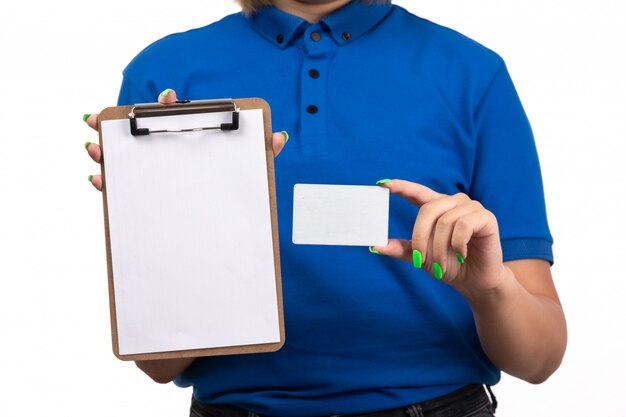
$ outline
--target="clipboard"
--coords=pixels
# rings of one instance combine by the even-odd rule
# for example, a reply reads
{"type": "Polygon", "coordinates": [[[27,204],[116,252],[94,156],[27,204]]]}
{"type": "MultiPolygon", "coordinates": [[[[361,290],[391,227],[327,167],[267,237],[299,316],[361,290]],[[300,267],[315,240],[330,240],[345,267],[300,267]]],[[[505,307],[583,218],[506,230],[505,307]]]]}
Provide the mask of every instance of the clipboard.
{"type": "Polygon", "coordinates": [[[285,341],[281,283],[270,107],[262,98],[178,101],[173,105],[144,104],[106,108],[99,115],[100,144],[104,161],[101,165],[112,342],[114,355],[121,360],[148,360],[268,352],[279,350],[285,341]]]}

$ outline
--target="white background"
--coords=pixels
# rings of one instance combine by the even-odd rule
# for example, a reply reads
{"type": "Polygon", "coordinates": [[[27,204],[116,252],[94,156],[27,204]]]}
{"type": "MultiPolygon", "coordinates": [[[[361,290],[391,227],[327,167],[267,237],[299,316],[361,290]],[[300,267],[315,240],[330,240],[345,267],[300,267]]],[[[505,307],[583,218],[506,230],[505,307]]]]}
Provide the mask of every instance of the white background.
{"type": "MultiPolygon", "coordinates": [[[[0,340],[0,415],[186,416],[191,391],[154,383],[132,365],[115,360],[111,350],[101,198],[86,181],[87,175],[99,171],[83,150],[83,142],[97,139],[81,120],[82,113],[94,112],[115,103],[124,65],[147,44],[165,35],[209,23],[238,8],[228,0],[71,2],[36,0],[32,2],[3,2],[0,8],[0,340]]],[[[624,260],[626,153],[626,2],[621,0],[431,1],[396,1],[418,15],[456,29],[500,53],[505,58],[533,125],[542,165],[550,223],[555,240],[553,273],[569,322],[569,346],[561,369],[543,385],[533,386],[506,376],[495,389],[501,403],[499,416],[619,415],[623,410],[626,364],[623,321],[626,317],[624,260]]]]}

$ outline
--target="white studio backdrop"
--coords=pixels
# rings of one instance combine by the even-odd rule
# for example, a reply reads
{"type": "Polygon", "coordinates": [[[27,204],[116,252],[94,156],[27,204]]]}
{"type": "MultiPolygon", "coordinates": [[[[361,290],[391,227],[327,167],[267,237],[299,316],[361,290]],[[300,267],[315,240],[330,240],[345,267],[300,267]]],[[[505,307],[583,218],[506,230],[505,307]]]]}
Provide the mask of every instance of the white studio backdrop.
{"type": "MultiPolygon", "coordinates": [[[[207,24],[239,9],[229,0],[72,2],[36,0],[32,2],[4,2],[0,7],[0,107],[0,416],[28,415],[99,416],[186,416],[192,391],[154,383],[131,363],[120,362],[112,355],[111,346],[101,197],[86,181],[87,174],[99,172],[82,147],[85,140],[97,141],[80,116],[115,104],[123,67],[146,45],[168,34],[207,24]]],[[[499,417],[535,416],[620,415],[626,366],[624,329],[626,281],[623,270],[626,165],[623,161],[626,148],[626,2],[619,0],[588,0],[524,1],[480,0],[400,1],[396,3],[425,18],[453,28],[498,52],[506,61],[533,126],[542,165],[550,225],[555,238],[553,274],[569,321],[569,345],[562,368],[544,384],[535,386],[505,376],[495,389],[500,402],[499,417]]]]}

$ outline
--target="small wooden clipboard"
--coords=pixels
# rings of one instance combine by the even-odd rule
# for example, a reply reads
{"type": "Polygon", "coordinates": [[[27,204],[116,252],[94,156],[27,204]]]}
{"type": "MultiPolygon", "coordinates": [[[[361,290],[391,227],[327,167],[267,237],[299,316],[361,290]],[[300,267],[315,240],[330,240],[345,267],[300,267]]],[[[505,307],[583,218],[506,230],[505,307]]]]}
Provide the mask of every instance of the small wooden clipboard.
{"type": "Polygon", "coordinates": [[[172,105],[146,105],[110,107],[99,114],[100,145],[103,153],[102,173],[104,214],[113,354],[121,360],[145,360],[269,352],[279,350],[285,341],[281,285],[273,151],[270,109],[268,103],[258,98],[183,102],[172,105]],[[176,123],[175,129],[164,129],[163,124],[176,123]]]}

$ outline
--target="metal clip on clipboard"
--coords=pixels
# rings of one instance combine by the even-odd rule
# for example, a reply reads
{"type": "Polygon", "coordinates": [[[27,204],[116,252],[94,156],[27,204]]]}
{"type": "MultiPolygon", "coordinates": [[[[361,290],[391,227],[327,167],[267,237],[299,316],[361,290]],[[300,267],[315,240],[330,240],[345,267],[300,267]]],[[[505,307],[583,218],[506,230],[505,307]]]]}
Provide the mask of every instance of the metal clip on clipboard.
{"type": "Polygon", "coordinates": [[[235,130],[239,129],[239,108],[233,100],[229,99],[222,99],[218,100],[204,100],[196,101],[182,100],[170,105],[154,104],[138,104],[134,106],[128,116],[130,123],[130,131],[133,136],[141,136],[158,133],[172,133],[189,132],[209,130],[220,130],[224,131],[235,130]],[[232,123],[223,123],[218,126],[208,126],[184,129],[170,130],[166,129],[158,130],[151,130],[147,128],[137,128],[137,118],[165,116],[187,114],[192,114],[218,112],[225,112],[232,111],[232,123]]]}

